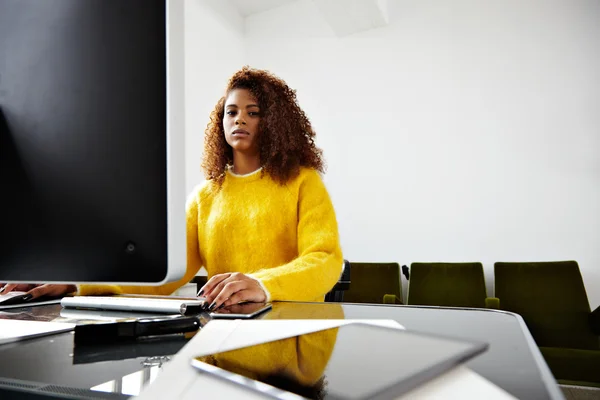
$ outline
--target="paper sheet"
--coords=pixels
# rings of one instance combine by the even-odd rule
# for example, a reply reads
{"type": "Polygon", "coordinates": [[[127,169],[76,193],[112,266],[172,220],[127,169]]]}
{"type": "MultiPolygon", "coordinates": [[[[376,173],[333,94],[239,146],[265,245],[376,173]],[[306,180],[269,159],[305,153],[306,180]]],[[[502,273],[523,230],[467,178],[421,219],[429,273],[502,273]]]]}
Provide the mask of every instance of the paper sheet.
{"type": "Polygon", "coordinates": [[[8,343],[31,338],[53,334],[70,331],[75,328],[75,324],[33,321],[13,320],[7,319],[5,320],[0,320],[0,344],[8,343]]]}

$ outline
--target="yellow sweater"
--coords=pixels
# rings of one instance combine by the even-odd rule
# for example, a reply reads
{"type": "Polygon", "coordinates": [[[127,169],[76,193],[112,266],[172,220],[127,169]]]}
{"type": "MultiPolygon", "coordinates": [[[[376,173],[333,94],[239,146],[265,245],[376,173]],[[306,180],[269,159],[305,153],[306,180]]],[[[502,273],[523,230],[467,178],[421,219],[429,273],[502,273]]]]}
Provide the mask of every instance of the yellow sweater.
{"type": "Polygon", "coordinates": [[[78,294],[83,295],[115,293],[131,293],[165,295],[170,294],[193,278],[203,265],[210,275],[232,272],[241,272],[259,280],[270,295],[270,300],[323,301],[325,294],[334,286],[340,275],[343,261],[334,209],[328,193],[319,175],[315,170],[303,168],[298,176],[285,185],[280,185],[261,171],[242,176],[228,172],[220,191],[214,182],[208,180],[191,194],[187,204],[187,270],[184,278],[180,281],[160,286],[128,286],[80,285],[78,294]]]}

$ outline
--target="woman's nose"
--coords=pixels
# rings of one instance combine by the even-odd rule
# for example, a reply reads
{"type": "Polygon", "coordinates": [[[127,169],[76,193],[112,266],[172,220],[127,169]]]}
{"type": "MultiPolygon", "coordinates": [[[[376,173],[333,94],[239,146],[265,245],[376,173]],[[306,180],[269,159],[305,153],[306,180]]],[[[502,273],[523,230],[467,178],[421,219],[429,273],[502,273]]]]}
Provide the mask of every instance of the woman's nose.
{"type": "Polygon", "coordinates": [[[239,114],[235,121],[236,125],[246,124],[245,119],[240,115],[239,114]]]}

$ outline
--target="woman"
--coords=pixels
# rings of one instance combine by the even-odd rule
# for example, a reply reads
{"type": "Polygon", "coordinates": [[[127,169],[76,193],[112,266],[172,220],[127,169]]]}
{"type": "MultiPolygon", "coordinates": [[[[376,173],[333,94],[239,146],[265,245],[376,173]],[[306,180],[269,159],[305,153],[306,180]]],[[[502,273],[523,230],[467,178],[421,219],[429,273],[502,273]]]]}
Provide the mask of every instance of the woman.
{"type": "MultiPolygon", "coordinates": [[[[325,294],[334,286],[341,272],[343,262],[334,208],[319,174],[324,168],[321,150],[314,143],[315,134],[308,119],[297,103],[295,92],[282,80],[266,71],[244,67],[230,78],[224,97],[220,99],[211,115],[211,121],[206,129],[203,166],[207,180],[192,193],[187,202],[187,272],[180,281],[156,287],[100,285],[45,285],[31,290],[32,297],[76,291],[81,295],[122,293],[169,294],[192,279],[201,267],[205,267],[210,278],[198,294],[205,296],[211,309],[244,301],[267,301],[286,300],[323,301],[325,294]]],[[[5,290],[28,290],[22,285],[7,285],[5,290]]]]}

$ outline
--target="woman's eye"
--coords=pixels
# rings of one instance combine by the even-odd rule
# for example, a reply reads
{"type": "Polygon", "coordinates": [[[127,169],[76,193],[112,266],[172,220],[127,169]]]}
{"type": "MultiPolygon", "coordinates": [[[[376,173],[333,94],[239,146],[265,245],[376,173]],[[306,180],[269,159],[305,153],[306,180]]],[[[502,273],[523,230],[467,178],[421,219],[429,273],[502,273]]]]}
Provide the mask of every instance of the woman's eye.
{"type": "Polygon", "coordinates": [[[249,115],[254,116],[258,116],[261,114],[258,112],[249,112],[249,115]]]}
{"type": "Polygon", "coordinates": [[[231,116],[234,115],[235,115],[235,111],[227,111],[226,114],[231,116]]]}

